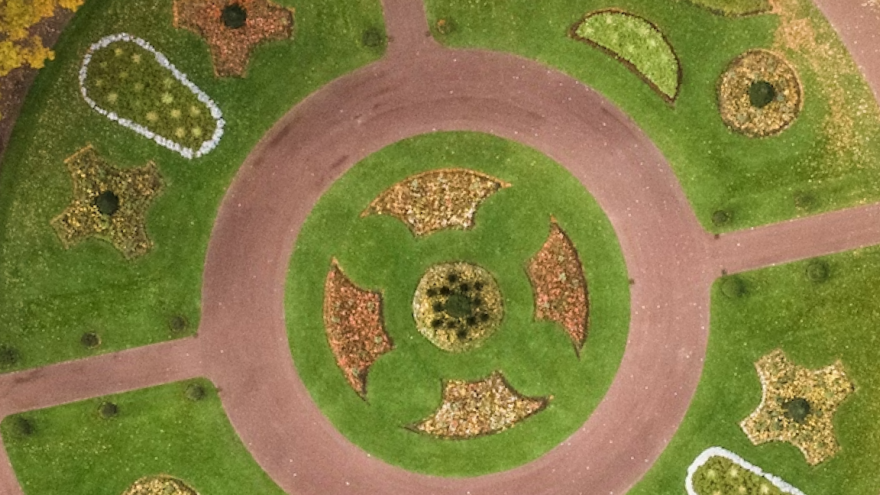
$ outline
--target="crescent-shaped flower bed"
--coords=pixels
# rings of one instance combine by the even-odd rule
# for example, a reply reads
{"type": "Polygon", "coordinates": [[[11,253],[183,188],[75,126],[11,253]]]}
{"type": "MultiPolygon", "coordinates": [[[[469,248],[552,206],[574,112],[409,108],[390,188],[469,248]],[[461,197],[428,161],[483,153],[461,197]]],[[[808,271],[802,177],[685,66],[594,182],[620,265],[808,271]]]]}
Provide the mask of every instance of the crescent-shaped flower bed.
{"type": "Polygon", "coordinates": [[[482,202],[500,189],[510,185],[496,178],[471,170],[453,168],[430,171],[415,175],[393,185],[378,196],[361,215],[366,216],[373,214],[393,216],[407,225],[415,236],[425,236],[440,230],[452,228],[466,230],[473,227],[475,212],[482,202]]]}
{"type": "Polygon", "coordinates": [[[181,480],[167,475],[159,475],[146,477],[136,480],[122,495],[199,495],[194,489],[181,480]]]}
{"type": "Polygon", "coordinates": [[[351,387],[362,399],[366,400],[366,381],[370,366],[383,354],[391,351],[393,347],[391,340],[384,328],[384,321],[382,315],[382,298],[379,293],[367,291],[358,287],[344,275],[336,260],[334,260],[326,279],[323,312],[327,339],[338,365],[351,387]]]}
{"type": "Polygon", "coordinates": [[[578,356],[587,336],[589,309],[587,284],[576,248],[568,236],[558,225],[555,220],[551,220],[550,233],[540,251],[528,262],[527,273],[534,292],[535,302],[535,319],[540,320],[548,320],[560,324],[569,335],[578,356]]]}
{"type": "Polygon", "coordinates": [[[475,381],[449,380],[444,385],[442,404],[432,416],[410,427],[412,430],[434,436],[451,439],[467,439],[497,433],[508,429],[545,408],[551,398],[531,398],[522,396],[506,381],[501,373],[497,371],[487,378],[475,381]]]}
{"type": "Polygon", "coordinates": [[[134,131],[187,158],[197,158],[211,151],[218,143],[223,133],[224,121],[220,109],[203,91],[196,86],[163,55],[144,40],[125,33],[119,33],[102,38],[88,49],[79,72],[80,93],[91,108],[115,122],[134,131]]]}
{"type": "Polygon", "coordinates": [[[669,41],[656,25],[646,19],[630,13],[617,10],[602,10],[587,14],[584,18],[571,28],[570,35],[575,39],[601,49],[625,65],[668,102],[674,102],[679,92],[682,74],[680,62],[669,41]]]}
{"type": "Polygon", "coordinates": [[[712,447],[702,452],[688,468],[685,484],[688,495],[805,495],[801,491],[776,476],[765,472],[757,466],[749,463],[737,455],[725,449],[718,447],[712,447]]]}

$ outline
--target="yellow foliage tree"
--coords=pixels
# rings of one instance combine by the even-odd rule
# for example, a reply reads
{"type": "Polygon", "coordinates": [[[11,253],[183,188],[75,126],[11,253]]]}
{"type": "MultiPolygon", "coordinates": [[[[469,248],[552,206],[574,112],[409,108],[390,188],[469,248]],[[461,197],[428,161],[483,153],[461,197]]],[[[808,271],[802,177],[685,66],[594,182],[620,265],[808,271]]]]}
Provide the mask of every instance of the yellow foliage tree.
{"type": "Polygon", "coordinates": [[[25,66],[38,69],[43,67],[45,60],[54,58],[54,53],[43,45],[41,38],[30,33],[31,28],[43,19],[52,16],[58,6],[59,7],[74,11],[82,4],[84,0],[0,0],[0,77],[4,76],[14,69],[25,66]]]}

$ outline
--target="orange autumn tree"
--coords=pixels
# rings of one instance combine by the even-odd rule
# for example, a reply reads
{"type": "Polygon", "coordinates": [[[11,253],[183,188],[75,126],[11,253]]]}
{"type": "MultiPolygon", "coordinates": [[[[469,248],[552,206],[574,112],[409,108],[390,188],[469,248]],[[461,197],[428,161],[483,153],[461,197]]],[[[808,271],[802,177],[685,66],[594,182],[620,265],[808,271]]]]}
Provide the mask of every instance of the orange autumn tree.
{"type": "Polygon", "coordinates": [[[82,4],[84,0],[0,0],[0,77],[5,76],[14,69],[26,66],[36,69],[42,68],[46,59],[51,59],[55,56],[52,51],[44,46],[40,37],[31,33],[31,28],[43,19],[52,16],[56,8],[60,7],[74,11],[82,4]]]}

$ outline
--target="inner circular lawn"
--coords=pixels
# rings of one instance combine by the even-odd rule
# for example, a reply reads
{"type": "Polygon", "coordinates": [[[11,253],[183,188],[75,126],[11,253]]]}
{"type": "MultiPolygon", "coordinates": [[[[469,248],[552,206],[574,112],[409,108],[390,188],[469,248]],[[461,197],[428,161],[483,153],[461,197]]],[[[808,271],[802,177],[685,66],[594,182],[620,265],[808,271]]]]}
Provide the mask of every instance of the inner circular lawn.
{"type": "Polygon", "coordinates": [[[510,469],[533,460],[562,443],[586,421],[609,387],[623,355],[629,323],[629,284],[623,257],[610,222],[582,184],[564,168],[531,148],[490,135],[466,132],[445,132],[418,136],[390,145],[355,165],[324,193],[301,228],[289,267],[285,311],[291,350],[298,374],[321,411],[347,439],[382,460],[412,471],[439,476],[474,476],[510,469]],[[432,266],[456,262],[473,263],[492,273],[503,295],[504,316],[493,336],[469,352],[451,353],[440,349],[419,333],[413,313],[413,296],[422,277],[432,266]],[[393,185],[423,171],[464,167],[511,184],[488,198],[477,209],[472,230],[445,230],[416,238],[402,221],[387,215],[361,215],[376,197],[393,185]],[[323,317],[324,283],[334,259],[354,285],[382,295],[382,317],[394,348],[370,366],[364,398],[352,389],[337,364],[326,336],[323,317]],[[497,370],[521,396],[550,398],[546,408],[503,432],[462,440],[452,440],[416,433],[406,427],[430,417],[441,406],[444,383],[450,380],[482,381],[497,370]],[[547,240],[552,218],[567,234],[580,255],[589,294],[589,326],[585,344],[579,358],[566,331],[556,322],[535,320],[535,300],[525,267],[547,240]]]}

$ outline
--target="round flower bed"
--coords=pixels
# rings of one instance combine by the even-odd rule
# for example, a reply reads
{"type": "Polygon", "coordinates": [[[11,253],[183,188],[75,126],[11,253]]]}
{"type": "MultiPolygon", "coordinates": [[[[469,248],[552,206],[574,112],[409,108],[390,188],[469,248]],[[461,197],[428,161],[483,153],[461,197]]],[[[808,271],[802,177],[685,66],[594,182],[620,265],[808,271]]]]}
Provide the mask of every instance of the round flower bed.
{"type": "Polygon", "coordinates": [[[470,263],[457,262],[437,265],[430,268],[420,281],[413,300],[413,311],[418,331],[438,347],[449,352],[462,352],[476,347],[495,332],[500,324],[503,314],[503,303],[501,293],[494,278],[487,270],[470,263]]]}
{"type": "Polygon", "coordinates": [[[731,129],[751,137],[762,137],[777,134],[791,125],[798,115],[802,107],[803,97],[801,85],[797,74],[793,67],[780,56],[765,50],[751,50],[734,59],[720,77],[718,88],[718,100],[720,113],[723,121],[731,129]]]}

